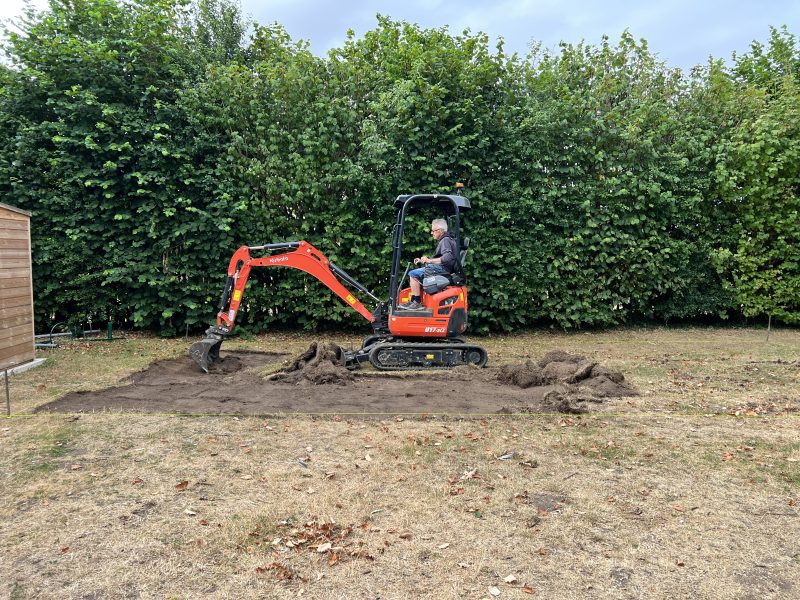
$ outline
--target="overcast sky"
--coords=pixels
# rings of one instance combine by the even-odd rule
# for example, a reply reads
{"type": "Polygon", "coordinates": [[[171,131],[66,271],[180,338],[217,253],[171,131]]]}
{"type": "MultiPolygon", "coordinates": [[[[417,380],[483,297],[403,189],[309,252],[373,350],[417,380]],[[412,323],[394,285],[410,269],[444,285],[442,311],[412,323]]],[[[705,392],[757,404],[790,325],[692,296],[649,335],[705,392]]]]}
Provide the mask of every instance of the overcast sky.
{"type": "MultiPolygon", "coordinates": [[[[651,49],[671,66],[687,68],[707,61],[709,55],[727,60],[735,49],[738,53],[747,51],[752,40],[768,41],[770,26],[788,25],[790,33],[800,34],[800,0],[765,0],[761,2],[744,0],[635,0],[503,0],[495,2],[484,0],[395,0],[379,2],[367,0],[333,1],[311,0],[241,0],[244,16],[263,24],[275,21],[285,26],[294,39],[307,39],[315,53],[322,54],[342,43],[349,28],[359,36],[376,26],[376,13],[430,27],[449,26],[451,33],[460,33],[464,28],[488,33],[494,42],[499,35],[505,39],[507,49],[525,55],[532,40],[540,41],[547,48],[556,47],[559,41],[597,43],[605,33],[615,42],[627,28],[637,38],[646,38],[651,49]]],[[[23,0],[0,0],[0,20],[20,14],[23,0]]],[[[47,6],[44,0],[33,0],[37,7],[47,6]]]]}

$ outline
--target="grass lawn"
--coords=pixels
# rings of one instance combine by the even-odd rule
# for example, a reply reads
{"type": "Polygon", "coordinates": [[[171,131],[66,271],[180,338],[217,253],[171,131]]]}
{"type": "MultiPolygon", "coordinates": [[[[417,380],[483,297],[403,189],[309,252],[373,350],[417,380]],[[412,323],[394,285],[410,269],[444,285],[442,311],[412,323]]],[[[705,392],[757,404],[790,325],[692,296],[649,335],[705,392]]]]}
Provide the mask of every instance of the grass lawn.
{"type": "MultiPolygon", "coordinates": [[[[182,355],[191,341],[133,337],[113,342],[75,342],[40,353],[48,363],[11,379],[13,417],[0,421],[0,592],[8,598],[605,598],[799,598],[800,589],[800,330],[777,330],[767,343],[764,330],[686,328],[678,329],[629,329],[599,333],[534,333],[481,339],[494,366],[535,358],[554,348],[580,353],[623,372],[641,395],[607,402],[584,415],[519,414],[484,417],[292,417],[181,416],[165,414],[32,414],[33,409],[66,393],[112,386],[156,360],[182,355]]],[[[243,348],[294,353],[308,346],[313,336],[283,334],[226,344],[226,349],[243,348]]],[[[345,345],[360,343],[357,338],[325,336],[345,345]]]]}

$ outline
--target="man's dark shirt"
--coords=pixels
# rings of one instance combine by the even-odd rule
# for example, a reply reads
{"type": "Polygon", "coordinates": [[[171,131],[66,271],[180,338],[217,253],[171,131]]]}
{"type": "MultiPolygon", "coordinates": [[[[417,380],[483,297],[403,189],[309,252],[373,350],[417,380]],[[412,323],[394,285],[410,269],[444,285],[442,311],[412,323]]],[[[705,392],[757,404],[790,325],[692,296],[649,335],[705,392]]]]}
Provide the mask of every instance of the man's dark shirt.
{"type": "Polygon", "coordinates": [[[442,260],[441,265],[451,273],[455,271],[457,251],[455,240],[448,231],[441,239],[438,244],[433,258],[441,258],[442,260]]]}

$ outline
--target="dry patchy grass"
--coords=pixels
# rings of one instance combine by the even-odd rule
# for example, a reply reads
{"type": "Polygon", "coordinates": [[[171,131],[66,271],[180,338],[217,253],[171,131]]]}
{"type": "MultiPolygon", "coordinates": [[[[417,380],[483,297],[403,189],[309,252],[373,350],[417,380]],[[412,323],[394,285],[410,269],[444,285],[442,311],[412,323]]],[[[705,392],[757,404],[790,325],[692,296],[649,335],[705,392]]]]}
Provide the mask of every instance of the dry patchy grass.
{"type": "MultiPolygon", "coordinates": [[[[484,340],[495,364],[509,363],[556,348],[577,351],[625,372],[643,394],[585,416],[517,415],[469,419],[338,419],[141,415],[24,415],[0,422],[0,565],[5,576],[0,587],[9,598],[286,598],[487,598],[496,587],[502,598],[794,598],[800,595],[800,553],[800,436],[797,331],[778,331],[767,345],[757,331],[684,329],[578,334],[534,334],[484,340]]],[[[80,344],[50,352],[47,366],[11,379],[15,412],[23,413],[68,391],[109,386],[152,361],[185,352],[186,341],[133,338],[111,344],[80,344]]],[[[283,336],[236,343],[251,349],[294,352],[309,344],[309,336],[283,336]]]]}

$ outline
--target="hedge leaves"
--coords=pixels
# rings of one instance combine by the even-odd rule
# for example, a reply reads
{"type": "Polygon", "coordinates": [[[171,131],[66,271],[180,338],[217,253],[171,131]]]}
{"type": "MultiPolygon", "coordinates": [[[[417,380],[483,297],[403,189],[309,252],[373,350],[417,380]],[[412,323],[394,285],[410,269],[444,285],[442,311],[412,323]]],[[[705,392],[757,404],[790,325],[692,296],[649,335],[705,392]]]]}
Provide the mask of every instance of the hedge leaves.
{"type": "MultiPolygon", "coordinates": [[[[212,318],[231,252],[240,245],[306,239],[382,297],[387,291],[393,198],[400,193],[447,191],[462,180],[475,209],[468,217],[471,330],[509,330],[552,322],[563,327],[604,326],[644,319],[668,320],[770,315],[786,323],[800,323],[800,254],[798,176],[800,169],[800,51],[785,27],[734,60],[731,68],[716,60],[685,74],[657,60],[645,43],[626,32],[617,43],[563,45],[556,51],[535,50],[524,58],[490,47],[485,34],[429,29],[379,16],[375,29],[318,58],[301,42],[294,42],[280,25],[248,25],[228,0],[203,0],[193,5],[171,0],[51,0],[48,11],[29,11],[5,46],[6,63],[0,67],[0,201],[33,211],[34,280],[38,330],[58,320],[112,319],[169,335],[203,327],[212,318]]],[[[359,325],[361,318],[338,301],[318,282],[299,272],[275,269],[254,274],[239,321],[249,329],[359,325]]],[[[424,215],[410,227],[409,255],[431,249],[424,215]]]]}

